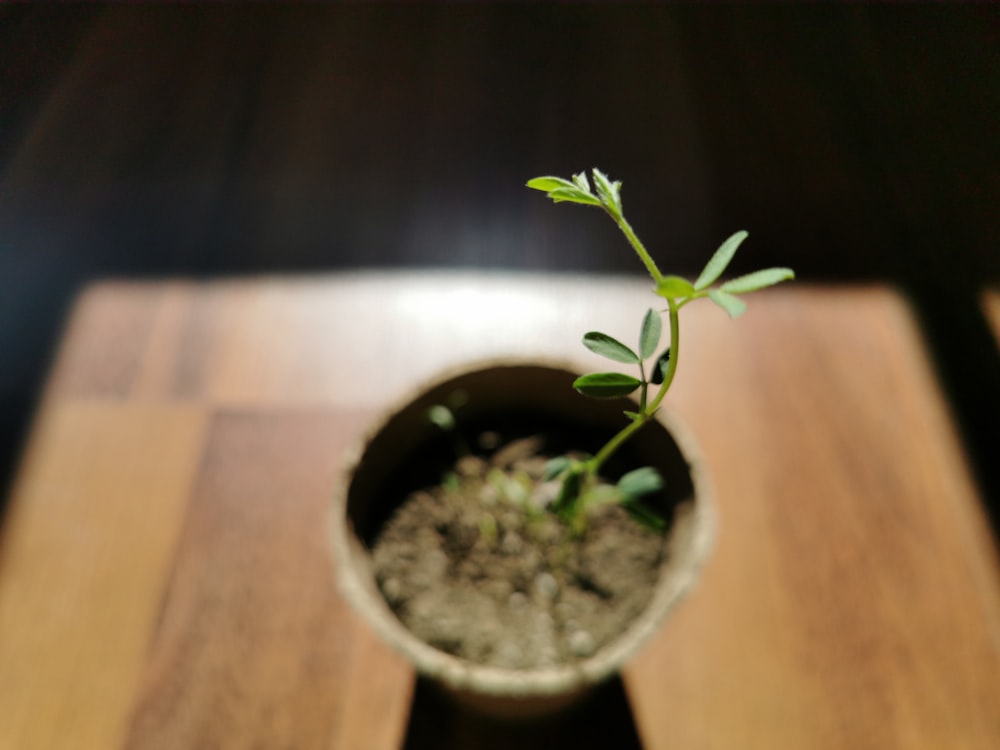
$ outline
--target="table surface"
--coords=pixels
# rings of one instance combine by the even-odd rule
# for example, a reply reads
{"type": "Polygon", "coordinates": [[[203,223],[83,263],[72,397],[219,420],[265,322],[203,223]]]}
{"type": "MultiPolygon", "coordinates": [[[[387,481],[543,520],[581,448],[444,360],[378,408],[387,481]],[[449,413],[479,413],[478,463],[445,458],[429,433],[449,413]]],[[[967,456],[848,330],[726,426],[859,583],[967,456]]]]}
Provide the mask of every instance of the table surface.
{"type": "MultiPolygon", "coordinates": [[[[599,328],[631,341],[650,298],[645,281],[622,278],[461,273],[361,273],[319,277],[157,282],[105,282],[86,289],[76,304],[18,477],[0,544],[0,748],[218,747],[393,748],[404,742],[414,685],[412,670],[351,614],[335,589],[323,517],[342,452],[378,410],[445,366],[501,354],[557,356],[590,368],[599,362],[578,344],[583,331],[599,328]]],[[[906,302],[888,288],[795,286],[751,296],[747,315],[734,323],[710,304],[687,307],[682,315],[683,357],[669,402],[699,438],[715,485],[721,532],[698,588],[623,673],[635,729],[647,748],[993,748],[1000,731],[1000,585],[997,554],[954,429],[906,302]]]]}
{"type": "Polygon", "coordinates": [[[1000,345],[1000,287],[987,290],[982,295],[981,303],[984,315],[990,325],[999,345],[1000,345]]]}

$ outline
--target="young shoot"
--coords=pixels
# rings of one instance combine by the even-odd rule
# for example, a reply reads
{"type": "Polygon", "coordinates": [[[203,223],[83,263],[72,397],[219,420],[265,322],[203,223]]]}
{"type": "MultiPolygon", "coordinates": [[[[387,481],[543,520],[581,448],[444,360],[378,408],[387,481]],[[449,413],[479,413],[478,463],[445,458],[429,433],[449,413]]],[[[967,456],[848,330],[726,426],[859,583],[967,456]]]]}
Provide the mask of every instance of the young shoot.
{"type": "MultiPolygon", "coordinates": [[[[555,203],[567,202],[601,207],[618,226],[645,267],[654,284],[653,292],[660,300],[655,308],[649,308],[642,319],[636,350],[607,334],[593,330],[584,335],[583,344],[594,353],[616,362],[636,366],[637,376],[613,371],[593,373],[578,377],[572,386],[583,395],[594,398],[619,398],[629,396],[638,391],[638,410],[624,412],[628,423],[593,456],[583,460],[553,459],[546,468],[549,479],[562,478],[561,490],[554,504],[554,511],[569,522],[577,519],[589,504],[588,493],[596,484],[600,468],[616,450],[652,418],[660,406],[676,375],[680,349],[679,311],[694,300],[708,298],[735,319],[747,309],[740,295],[768,287],[795,277],[790,268],[769,268],[717,283],[747,235],[745,231],[736,232],[722,243],[693,282],[676,275],[664,275],[622,214],[621,181],[612,181],[596,168],[591,171],[593,186],[584,171],[569,179],[547,176],[528,180],[527,187],[545,192],[555,203]],[[665,313],[669,327],[669,342],[658,356],[665,313]]],[[[614,497],[641,522],[654,527],[662,527],[663,521],[639,503],[640,498],[661,489],[662,479],[654,469],[646,466],[628,473],[619,480],[614,497]]]]}

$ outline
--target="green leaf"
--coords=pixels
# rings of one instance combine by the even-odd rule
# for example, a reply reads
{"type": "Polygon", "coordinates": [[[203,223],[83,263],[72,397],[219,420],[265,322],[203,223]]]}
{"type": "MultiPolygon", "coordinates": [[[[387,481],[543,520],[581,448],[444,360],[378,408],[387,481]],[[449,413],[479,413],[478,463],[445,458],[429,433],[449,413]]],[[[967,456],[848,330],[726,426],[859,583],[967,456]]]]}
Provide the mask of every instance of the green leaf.
{"type": "Polygon", "coordinates": [[[557,477],[570,466],[571,462],[569,458],[565,456],[559,456],[546,462],[543,469],[542,481],[549,481],[557,477]]]}
{"type": "Polygon", "coordinates": [[[578,377],[572,385],[577,391],[586,396],[596,398],[617,398],[629,395],[641,385],[641,381],[634,377],[618,373],[594,373],[578,377]]]}
{"type": "Polygon", "coordinates": [[[734,296],[726,292],[718,290],[710,290],[709,295],[710,299],[729,314],[732,319],[739,317],[746,309],[746,304],[734,296]]]}
{"type": "Polygon", "coordinates": [[[563,478],[559,493],[553,504],[553,508],[559,515],[565,519],[571,518],[576,507],[583,481],[585,468],[581,463],[570,469],[563,478]]]}
{"type": "Polygon", "coordinates": [[[650,378],[650,382],[656,385],[662,384],[664,380],[666,371],[668,367],[671,354],[671,350],[669,345],[661,354],[658,358],[650,378]]]}
{"type": "Polygon", "coordinates": [[[720,289],[724,292],[733,293],[742,293],[754,291],[771,286],[786,280],[794,279],[795,275],[791,269],[778,267],[766,269],[735,278],[721,285],[720,289]]]}
{"type": "Polygon", "coordinates": [[[602,484],[589,489],[580,496],[580,504],[583,509],[589,509],[603,505],[613,503],[618,504],[622,503],[622,496],[620,491],[616,487],[606,484],[602,484]]]}
{"type": "Polygon", "coordinates": [[[434,405],[428,409],[427,416],[430,422],[445,431],[450,431],[455,429],[456,423],[454,416],[451,410],[445,406],[441,405],[434,405]]]}
{"type": "Polygon", "coordinates": [[[559,177],[549,176],[545,176],[532,179],[525,184],[530,188],[546,192],[560,188],[575,188],[574,183],[559,177]]]}
{"type": "Polygon", "coordinates": [[[641,359],[645,360],[653,354],[658,346],[662,331],[662,321],[659,313],[652,309],[648,309],[642,321],[639,343],[639,351],[641,359]]]}
{"type": "Polygon", "coordinates": [[[634,422],[642,417],[642,413],[631,411],[626,410],[622,412],[629,420],[634,422]]]}
{"type": "Polygon", "coordinates": [[[740,231],[727,238],[713,255],[694,284],[694,288],[699,291],[705,289],[717,280],[725,270],[732,259],[741,243],[748,237],[747,231],[740,231]]]}
{"type": "Polygon", "coordinates": [[[587,332],[583,338],[583,345],[595,353],[612,360],[628,364],[636,364],[640,361],[638,355],[628,347],[619,341],[608,335],[600,332],[587,332]]]}
{"type": "Polygon", "coordinates": [[[531,179],[526,183],[527,187],[543,191],[555,202],[572,202],[590,205],[601,205],[600,200],[591,194],[589,185],[584,174],[574,175],[573,181],[553,176],[544,176],[531,179]]]}
{"type": "Polygon", "coordinates": [[[668,275],[663,277],[659,282],[657,286],[657,294],[665,298],[673,298],[688,297],[694,295],[696,291],[695,287],[689,282],[681,277],[668,275]]]}
{"type": "Polygon", "coordinates": [[[660,490],[663,486],[663,479],[657,470],[651,467],[643,467],[629,472],[622,476],[617,483],[618,488],[627,499],[633,500],[660,490]]]}
{"type": "Polygon", "coordinates": [[[661,532],[666,528],[667,524],[665,520],[656,512],[642,504],[626,501],[621,504],[629,514],[640,524],[655,532],[661,532]]]}
{"type": "Polygon", "coordinates": [[[449,471],[442,476],[441,485],[445,490],[456,492],[460,490],[461,486],[461,482],[457,474],[453,471],[449,471]]]}
{"type": "Polygon", "coordinates": [[[575,187],[561,187],[549,191],[547,196],[557,203],[564,202],[571,202],[589,205],[601,205],[599,200],[588,192],[583,191],[575,187]]]}
{"type": "Polygon", "coordinates": [[[597,193],[604,203],[610,207],[614,208],[616,213],[620,214],[621,210],[620,197],[619,191],[621,185],[620,181],[613,182],[603,173],[595,168],[592,170],[597,193]]]}

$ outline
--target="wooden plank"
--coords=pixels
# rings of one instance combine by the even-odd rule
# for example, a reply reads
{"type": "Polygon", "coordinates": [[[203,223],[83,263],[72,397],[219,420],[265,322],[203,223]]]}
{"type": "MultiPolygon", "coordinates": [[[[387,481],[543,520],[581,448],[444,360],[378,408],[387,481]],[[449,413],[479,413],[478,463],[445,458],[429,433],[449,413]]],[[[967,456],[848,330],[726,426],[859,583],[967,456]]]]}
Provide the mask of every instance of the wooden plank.
{"type": "MultiPolygon", "coordinates": [[[[341,451],[375,411],[446,366],[505,354],[566,359],[586,369],[604,364],[578,344],[582,332],[597,328],[631,341],[651,296],[644,280],[470,273],[355,274],[327,277],[156,284],[114,282],[88,291],[76,314],[20,480],[0,551],[0,746],[40,747],[68,735],[94,747],[280,746],[390,748],[401,743],[412,686],[412,672],[349,612],[334,588],[324,534],[326,502],[341,451]]],[[[995,675],[1000,667],[1000,604],[997,556],[953,429],[908,309],[896,294],[881,288],[822,289],[799,285],[752,297],[747,315],[735,323],[709,304],[684,309],[681,367],[668,403],[692,425],[714,477],[721,525],[718,546],[700,585],[624,675],[639,731],[647,748],[922,747],[988,748],[1000,731],[995,675]]]]}
{"type": "MultiPolygon", "coordinates": [[[[646,282],[620,277],[531,275],[511,273],[441,272],[437,273],[356,273],[325,277],[222,281],[210,286],[211,310],[204,317],[203,337],[212,342],[212,347],[201,346],[205,361],[189,367],[198,371],[198,387],[212,403],[237,407],[263,404],[299,408],[313,404],[349,408],[383,406],[448,368],[497,357],[556,358],[594,367],[601,361],[582,347],[580,340],[586,330],[613,325],[615,334],[630,340],[636,336],[643,313],[653,300],[646,282]]],[[[695,320],[715,311],[695,311],[695,320]]]]}
{"type": "Polygon", "coordinates": [[[344,747],[389,748],[399,745],[407,714],[412,677],[409,667],[358,623],[336,591],[326,533],[327,506],[340,452],[369,416],[316,411],[311,413],[225,412],[214,419],[160,621],[152,644],[126,746],[140,748],[286,746],[325,748],[334,736],[343,739],[344,747]]]}
{"type": "Polygon", "coordinates": [[[402,746],[406,720],[409,716],[414,687],[414,677],[411,669],[402,657],[387,647],[366,624],[358,620],[352,625],[354,639],[350,653],[351,662],[344,672],[343,682],[349,686],[332,733],[328,747],[332,750],[358,750],[398,748],[402,746]]]}
{"type": "MultiPolygon", "coordinates": [[[[178,371],[186,361],[185,354],[194,330],[201,327],[197,316],[200,311],[199,302],[199,287],[192,282],[172,281],[156,284],[157,302],[155,313],[150,323],[148,336],[130,388],[130,397],[136,401],[160,401],[176,399],[178,395],[178,371]]],[[[150,289],[149,285],[137,285],[141,288],[150,289]]]]}
{"type": "MultiPolygon", "coordinates": [[[[782,736],[790,744],[864,742],[865,736],[900,741],[926,722],[923,736],[931,743],[952,732],[980,740],[993,730],[988,673],[977,671],[977,663],[996,663],[997,614],[995,558],[964,463],[908,312],[895,294],[878,290],[828,291],[798,288],[755,297],[747,317],[734,325],[710,305],[684,311],[684,363],[671,401],[712,442],[705,448],[722,484],[724,536],[720,548],[722,579],[704,584],[720,598],[693,626],[695,632],[731,636],[722,642],[699,640],[707,651],[686,652],[701,691],[689,697],[713,717],[728,716],[730,726],[757,727],[763,737],[782,736]],[[860,663],[852,676],[840,673],[845,650],[868,647],[887,664],[860,663]],[[948,656],[926,647],[942,631],[959,637],[963,648],[948,656]],[[883,691],[891,689],[893,716],[871,729],[883,691]],[[936,698],[943,669],[956,683],[946,700],[936,698]],[[840,600],[860,611],[852,628],[844,624],[840,600]],[[714,624],[734,621],[746,628],[737,639],[714,624]],[[908,624],[915,607],[923,616],[908,624]],[[759,675],[773,675],[769,689],[759,675]],[[938,609],[942,598],[957,605],[938,609]]],[[[578,333],[598,326],[628,340],[648,300],[642,281],[468,275],[363,275],[334,281],[296,281],[240,288],[227,302],[228,337],[215,353],[208,389],[218,401],[241,403],[382,403],[446,364],[507,353],[565,357],[587,366],[597,362],[578,347],[578,333]]],[[[702,734],[705,727],[662,710],[661,698],[685,683],[641,685],[634,692],[640,724],[652,747],[702,734]],[[661,723],[668,714],[676,722],[668,729],[661,723]]],[[[668,658],[643,662],[654,675],[679,656],[671,651],[668,658]]],[[[719,747],[737,739],[720,734],[719,747]]]]}
{"type": "Polygon", "coordinates": [[[982,296],[982,304],[985,315],[991,327],[999,345],[1000,345],[1000,291],[994,290],[986,291],[982,296]]]}
{"type": "Polygon", "coordinates": [[[39,420],[11,505],[0,547],[0,747],[27,750],[65,746],[113,748],[122,742],[149,636],[157,616],[200,451],[204,425],[204,413],[194,408],[104,404],[50,404],[39,420]]]}
{"type": "Polygon", "coordinates": [[[181,280],[154,282],[110,280],[93,283],[82,291],[73,308],[46,390],[46,398],[78,400],[188,401],[202,399],[205,394],[203,369],[210,363],[214,337],[226,335],[227,328],[213,324],[219,297],[228,297],[228,283],[202,284],[181,280]]]}
{"type": "Polygon", "coordinates": [[[691,340],[673,402],[701,439],[716,485],[721,527],[717,550],[696,593],[626,673],[645,742],[651,747],[990,748],[1000,734],[996,675],[1000,667],[1000,592],[995,552],[952,429],[907,310],[898,298],[886,291],[795,291],[758,297],[745,318],[724,330],[707,327],[691,340]]]}
{"type": "Polygon", "coordinates": [[[49,397],[77,399],[127,399],[144,355],[161,300],[161,286],[124,281],[107,281],[91,285],[81,293],[74,307],[46,392],[49,397]]]}

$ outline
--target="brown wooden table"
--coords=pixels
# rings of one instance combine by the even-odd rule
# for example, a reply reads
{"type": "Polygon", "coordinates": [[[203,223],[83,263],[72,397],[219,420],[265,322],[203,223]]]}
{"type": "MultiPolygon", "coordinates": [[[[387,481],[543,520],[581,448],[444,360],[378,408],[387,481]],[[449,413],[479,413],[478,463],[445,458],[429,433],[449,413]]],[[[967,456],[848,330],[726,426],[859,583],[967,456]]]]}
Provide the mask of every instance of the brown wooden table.
{"type": "Polygon", "coordinates": [[[988,290],[982,294],[981,302],[984,314],[996,337],[999,345],[1000,343],[1000,288],[988,290]]]}
{"type": "MultiPolygon", "coordinates": [[[[567,357],[588,368],[598,361],[578,344],[581,333],[596,327],[631,341],[651,296],[644,281],[613,278],[462,274],[357,274],[322,277],[152,283],[106,282],[87,288],[76,305],[14,491],[0,546],[0,748],[395,748],[404,740],[414,682],[409,668],[357,621],[336,592],[324,532],[324,514],[342,451],[377,409],[447,364],[505,353],[567,357]]],[[[694,594],[626,670],[624,680],[637,733],[648,748],[935,748],[995,748],[1000,737],[1000,591],[997,556],[955,434],[909,310],[898,295],[884,288],[816,288],[801,284],[751,297],[749,313],[734,323],[709,303],[684,309],[683,357],[671,403],[699,437],[715,481],[720,521],[718,548],[694,594]]]]}

